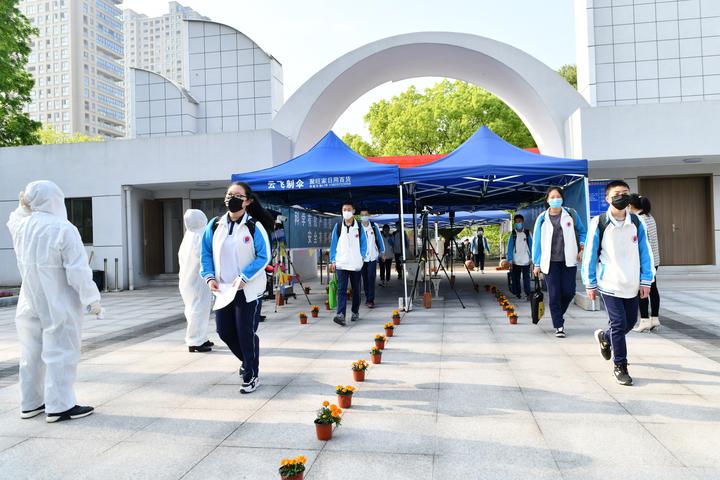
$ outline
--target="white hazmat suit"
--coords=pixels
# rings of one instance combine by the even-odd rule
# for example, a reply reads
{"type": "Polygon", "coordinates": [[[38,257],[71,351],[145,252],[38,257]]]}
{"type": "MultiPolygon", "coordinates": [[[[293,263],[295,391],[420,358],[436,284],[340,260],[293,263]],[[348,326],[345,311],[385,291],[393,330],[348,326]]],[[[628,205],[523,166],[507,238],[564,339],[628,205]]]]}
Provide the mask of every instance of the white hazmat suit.
{"type": "Polygon", "coordinates": [[[20,196],[20,207],[11,213],[7,225],[11,234],[22,282],[16,313],[16,325],[21,346],[21,356],[19,370],[22,410],[33,410],[44,404],[47,413],[60,413],[70,409],[77,404],[73,385],[81,351],[81,326],[84,313],[89,310],[96,314],[100,312],[100,294],[93,280],[85,249],[78,231],[67,219],[63,193],[57,185],[48,181],[37,181],[29,184],[20,196]]]}
{"type": "Polygon", "coordinates": [[[178,255],[179,261],[179,288],[185,307],[184,311],[187,321],[186,346],[200,346],[208,341],[208,327],[211,308],[212,295],[200,273],[201,238],[209,220],[201,210],[189,209],[184,213],[184,220],[186,231],[180,246],[178,255]]]}

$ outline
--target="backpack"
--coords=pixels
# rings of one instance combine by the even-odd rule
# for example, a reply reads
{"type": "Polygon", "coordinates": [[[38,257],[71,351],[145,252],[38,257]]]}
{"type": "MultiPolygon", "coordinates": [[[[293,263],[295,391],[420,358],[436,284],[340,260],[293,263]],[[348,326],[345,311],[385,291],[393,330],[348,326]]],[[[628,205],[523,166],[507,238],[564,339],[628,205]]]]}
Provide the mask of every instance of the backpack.
{"type": "MultiPolygon", "coordinates": [[[[578,221],[577,223],[578,216],[577,212],[573,209],[569,207],[565,207],[563,208],[567,211],[571,218],[573,222],[573,227],[575,235],[577,248],[581,247],[580,246],[579,236],[576,228],[578,221]]],[[[513,232],[514,234],[514,229],[513,232]]]]}
{"type": "MultiPolygon", "coordinates": [[[[380,232],[380,229],[376,229],[375,223],[371,221],[368,223],[372,226],[376,245],[377,247],[378,253],[380,253],[380,245],[377,232],[380,232]]],[[[338,239],[340,236],[341,229],[345,221],[341,221],[336,225],[335,230],[338,234],[338,239]]],[[[359,227],[363,228],[361,222],[358,222],[359,227]]]]}
{"type": "MultiPolygon", "coordinates": [[[[532,255],[532,247],[530,241],[530,232],[528,229],[524,229],[524,232],[526,236],[526,241],[530,255],[531,257],[532,255]]],[[[513,228],[511,235],[516,249],[517,247],[517,233],[516,229],[513,228]]]]}
{"type": "MultiPolygon", "coordinates": [[[[257,220],[251,217],[250,219],[246,221],[246,226],[247,226],[251,236],[254,240],[254,236],[256,228],[257,220]]],[[[275,252],[277,247],[277,243],[276,236],[271,234],[271,232],[267,232],[270,242],[270,250],[269,254],[271,255],[275,252]]],[[[217,229],[218,223],[222,216],[216,216],[213,220],[212,229],[213,235],[217,229]]]]}
{"type": "MultiPolygon", "coordinates": [[[[598,227],[599,237],[597,253],[599,259],[602,248],[602,244],[604,232],[608,225],[610,221],[606,212],[599,216],[598,227]]],[[[632,222],[635,226],[638,231],[639,231],[641,221],[637,215],[630,213],[629,214],[632,222]]]]}

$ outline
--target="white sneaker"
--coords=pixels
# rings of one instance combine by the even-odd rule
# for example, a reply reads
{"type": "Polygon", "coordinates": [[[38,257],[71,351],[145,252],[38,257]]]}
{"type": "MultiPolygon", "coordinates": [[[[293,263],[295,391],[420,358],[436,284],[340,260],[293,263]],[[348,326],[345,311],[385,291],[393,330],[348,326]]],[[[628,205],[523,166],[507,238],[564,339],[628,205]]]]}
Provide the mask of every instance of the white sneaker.
{"type": "Polygon", "coordinates": [[[650,330],[653,331],[659,331],[661,327],[660,320],[659,322],[659,317],[651,317],[650,320],[650,330]]]}
{"type": "Polygon", "coordinates": [[[253,377],[248,383],[244,382],[239,390],[241,394],[247,394],[251,393],[256,390],[260,383],[258,377],[253,377]]]}
{"type": "Polygon", "coordinates": [[[647,318],[640,318],[640,322],[633,329],[633,331],[641,333],[650,331],[651,327],[651,319],[647,318]]]}

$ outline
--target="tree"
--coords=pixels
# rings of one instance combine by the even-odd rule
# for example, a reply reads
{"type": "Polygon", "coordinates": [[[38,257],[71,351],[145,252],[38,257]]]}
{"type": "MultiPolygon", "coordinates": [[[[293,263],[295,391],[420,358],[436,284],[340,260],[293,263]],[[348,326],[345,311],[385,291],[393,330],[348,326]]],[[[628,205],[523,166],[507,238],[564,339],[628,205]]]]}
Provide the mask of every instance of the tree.
{"type": "Polygon", "coordinates": [[[41,129],[38,130],[39,139],[41,144],[63,144],[72,143],[95,142],[103,141],[102,136],[88,136],[78,132],[71,135],[56,131],[49,125],[43,125],[41,129]]]}
{"type": "Polygon", "coordinates": [[[367,142],[355,135],[347,134],[344,138],[350,140],[349,145],[361,154],[370,151],[376,156],[438,154],[444,154],[453,151],[484,124],[507,141],[521,148],[536,147],[535,143],[529,131],[520,118],[500,99],[480,87],[460,81],[453,81],[445,79],[421,93],[413,86],[389,100],[382,100],[373,104],[364,119],[368,125],[372,142],[367,142]]]}
{"type": "Polygon", "coordinates": [[[379,156],[377,151],[371,144],[364,140],[362,136],[357,134],[346,133],[342,138],[343,142],[347,144],[351,148],[359,154],[365,157],[372,157],[379,156]]]}
{"type": "Polygon", "coordinates": [[[0,0],[0,146],[12,146],[34,144],[38,143],[38,137],[37,133],[40,123],[31,119],[23,110],[24,106],[29,103],[31,99],[30,94],[34,84],[33,76],[25,69],[31,49],[29,42],[31,37],[37,34],[37,30],[31,26],[30,22],[19,10],[16,5],[16,0],[0,0]]]}
{"type": "Polygon", "coordinates": [[[566,64],[561,67],[558,72],[573,88],[577,89],[577,69],[576,65],[566,64]]]}

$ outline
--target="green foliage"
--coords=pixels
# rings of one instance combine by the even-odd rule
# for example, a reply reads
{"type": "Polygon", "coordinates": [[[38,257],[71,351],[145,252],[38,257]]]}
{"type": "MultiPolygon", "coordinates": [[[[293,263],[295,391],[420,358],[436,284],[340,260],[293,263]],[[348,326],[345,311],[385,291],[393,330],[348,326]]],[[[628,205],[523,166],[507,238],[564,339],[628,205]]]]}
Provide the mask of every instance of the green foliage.
{"type": "Polygon", "coordinates": [[[346,133],[342,139],[347,145],[359,154],[365,157],[372,157],[379,156],[377,151],[371,144],[364,140],[361,135],[355,134],[346,133]]]}
{"type": "Polygon", "coordinates": [[[369,144],[356,135],[348,134],[343,138],[354,149],[365,156],[371,151],[374,156],[445,154],[454,150],[484,124],[508,142],[522,148],[535,147],[535,142],[520,118],[500,99],[480,87],[464,82],[445,79],[420,93],[413,86],[389,100],[381,100],[373,104],[364,118],[368,125],[372,140],[369,144]]]}
{"type": "Polygon", "coordinates": [[[23,110],[24,106],[31,101],[30,95],[34,82],[31,74],[24,69],[31,51],[29,39],[38,33],[28,20],[19,10],[16,5],[17,0],[0,0],[0,146],[13,146],[34,144],[38,143],[38,136],[36,132],[40,125],[37,121],[32,120],[23,110]]]}
{"type": "Polygon", "coordinates": [[[95,142],[103,141],[102,136],[88,136],[78,132],[71,134],[67,134],[55,131],[50,125],[43,125],[41,129],[38,132],[39,139],[41,144],[63,144],[72,143],[95,142]]]}
{"type": "Polygon", "coordinates": [[[577,69],[576,65],[566,64],[561,67],[558,72],[573,88],[577,89],[577,69]]]}

